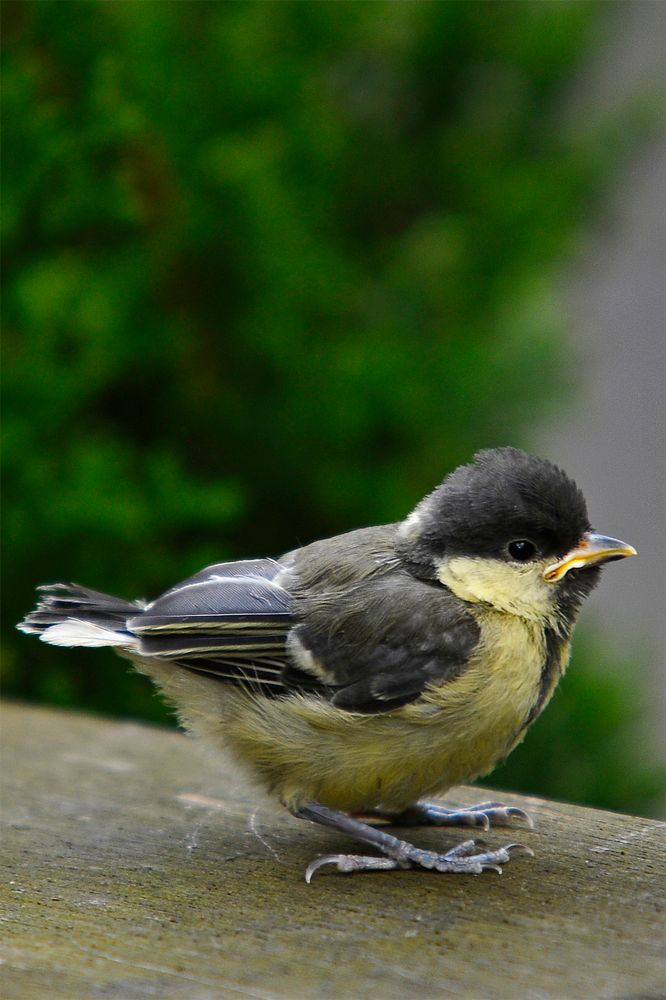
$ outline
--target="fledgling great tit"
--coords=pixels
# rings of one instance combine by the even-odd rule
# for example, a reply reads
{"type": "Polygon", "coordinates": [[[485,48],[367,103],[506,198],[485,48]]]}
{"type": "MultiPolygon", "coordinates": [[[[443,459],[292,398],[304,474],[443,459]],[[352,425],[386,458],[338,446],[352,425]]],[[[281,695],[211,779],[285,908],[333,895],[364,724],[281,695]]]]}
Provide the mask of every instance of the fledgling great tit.
{"type": "Polygon", "coordinates": [[[548,701],[568,661],[571,635],[582,601],[598,582],[601,564],[635,554],[634,547],[591,530],[583,494],[566,474],[550,462],[509,447],[478,452],[471,463],[457,468],[400,523],[357,530],[294,550],[277,559],[254,559],[211,565],[150,603],[126,601],[72,584],[44,586],[41,601],[18,628],[59,646],[110,646],[153,679],[175,708],[184,727],[214,748],[229,748],[293,814],[349,834],[380,855],[329,855],[315,860],[306,871],[307,882],[318,867],[329,862],[343,872],[420,867],[444,872],[477,874],[509,860],[521,844],[483,852],[472,839],[442,853],[417,848],[372,823],[381,822],[482,826],[530,820],[522,810],[491,802],[459,811],[423,799],[488,772],[518,744],[548,701]]]}

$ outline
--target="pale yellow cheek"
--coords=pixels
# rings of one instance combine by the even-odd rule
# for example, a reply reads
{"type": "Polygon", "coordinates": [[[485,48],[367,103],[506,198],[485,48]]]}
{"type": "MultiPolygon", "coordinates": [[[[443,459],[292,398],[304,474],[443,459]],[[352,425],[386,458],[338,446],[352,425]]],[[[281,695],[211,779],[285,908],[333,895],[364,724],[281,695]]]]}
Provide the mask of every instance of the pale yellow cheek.
{"type": "Polygon", "coordinates": [[[549,619],[555,616],[554,586],[543,580],[544,562],[523,566],[507,563],[501,560],[476,557],[456,556],[443,559],[436,568],[438,579],[462,600],[489,605],[497,610],[533,620],[549,619]]]}

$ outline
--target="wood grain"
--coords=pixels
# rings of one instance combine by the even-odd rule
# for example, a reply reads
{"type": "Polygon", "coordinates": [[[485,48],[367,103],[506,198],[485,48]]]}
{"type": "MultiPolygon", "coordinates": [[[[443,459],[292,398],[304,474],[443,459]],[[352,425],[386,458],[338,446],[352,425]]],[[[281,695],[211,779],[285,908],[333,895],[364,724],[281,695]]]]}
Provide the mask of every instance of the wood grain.
{"type": "MultiPolygon", "coordinates": [[[[206,757],[189,739],[172,731],[13,704],[3,708],[2,996],[8,1000],[103,998],[257,998],[430,998],[570,1000],[664,997],[665,825],[658,822],[516,796],[502,797],[531,811],[535,831],[493,831],[485,837],[492,846],[518,839],[535,849],[536,858],[517,858],[498,875],[454,876],[415,871],[346,876],[321,872],[308,887],[303,880],[304,867],[317,854],[351,849],[345,838],[291,818],[249,787],[232,764],[206,757]]],[[[409,834],[418,844],[453,845],[464,835],[458,830],[416,830],[409,834]]],[[[466,803],[498,797],[496,792],[464,788],[450,798],[466,803]]]]}

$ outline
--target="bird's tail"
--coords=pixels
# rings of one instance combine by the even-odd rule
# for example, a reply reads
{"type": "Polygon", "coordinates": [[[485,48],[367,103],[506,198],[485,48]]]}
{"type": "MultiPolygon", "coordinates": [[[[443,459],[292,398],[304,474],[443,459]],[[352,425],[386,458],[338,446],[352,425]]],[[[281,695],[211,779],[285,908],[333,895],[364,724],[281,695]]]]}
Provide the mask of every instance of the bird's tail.
{"type": "Polygon", "coordinates": [[[42,595],[37,607],[18,624],[17,628],[24,633],[38,635],[42,641],[58,646],[80,646],[99,647],[104,646],[131,647],[137,644],[137,639],[126,628],[128,618],[136,616],[146,606],[142,601],[131,602],[73,584],[59,584],[38,587],[42,595]]]}

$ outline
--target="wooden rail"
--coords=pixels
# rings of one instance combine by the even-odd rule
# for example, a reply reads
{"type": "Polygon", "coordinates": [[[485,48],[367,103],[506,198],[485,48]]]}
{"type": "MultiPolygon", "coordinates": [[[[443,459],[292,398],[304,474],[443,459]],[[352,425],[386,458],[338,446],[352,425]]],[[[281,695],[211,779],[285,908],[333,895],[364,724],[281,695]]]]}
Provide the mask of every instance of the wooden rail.
{"type": "MultiPolygon", "coordinates": [[[[345,876],[322,871],[308,887],[302,878],[306,864],[317,854],[351,848],[345,838],[294,819],[251,790],[234,768],[204,755],[190,740],[174,731],[30,707],[5,706],[2,712],[3,754],[2,996],[7,1000],[186,998],[193,1000],[299,998],[454,998],[466,1000],[572,1000],[664,997],[665,823],[515,796],[502,796],[532,812],[535,831],[491,831],[485,839],[495,846],[518,838],[535,850],[536,858],[516,858],[501,875],[454,876],[414,871],[345,876]]],[[[420,830],[410,833],[419,844],[454,844],[464,835],[458,830],[420,830]]],[[[451,797],[465,803],[498,796],[494,791],[464,788],[451,797]]]]}

